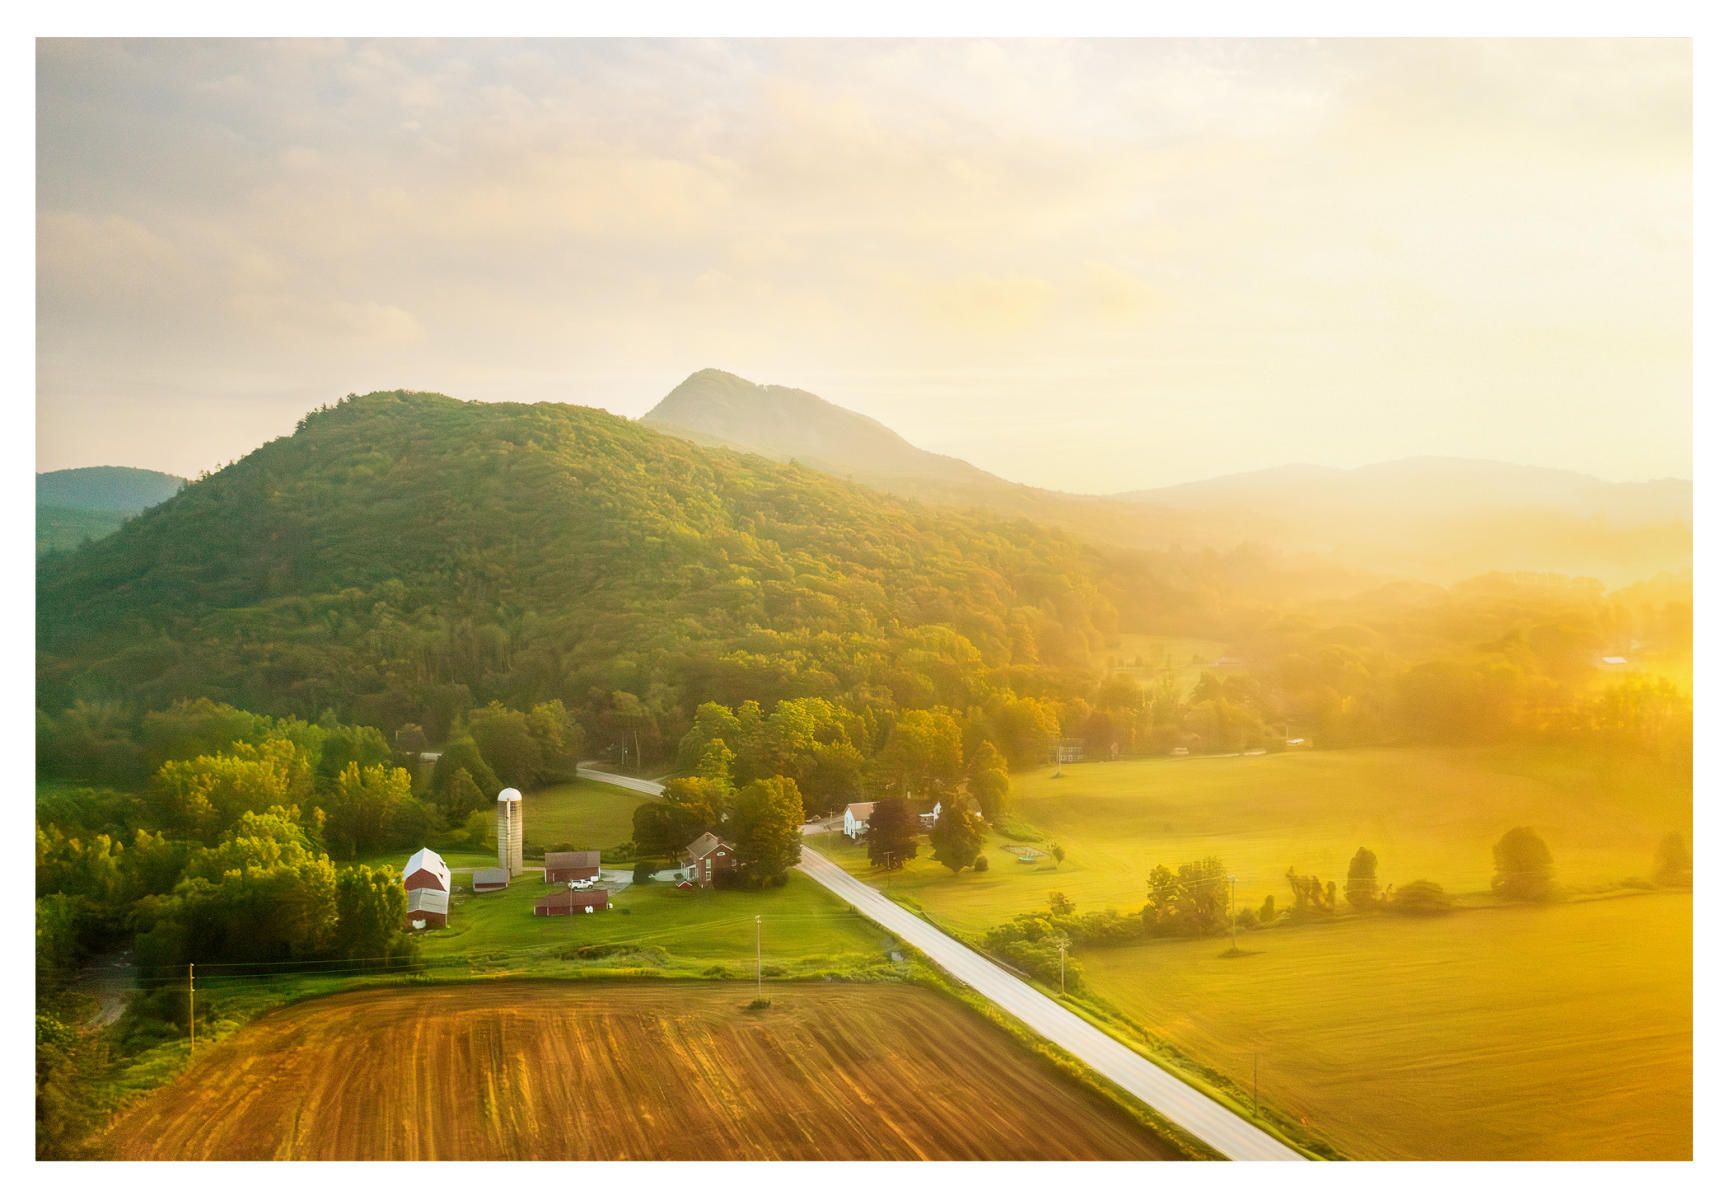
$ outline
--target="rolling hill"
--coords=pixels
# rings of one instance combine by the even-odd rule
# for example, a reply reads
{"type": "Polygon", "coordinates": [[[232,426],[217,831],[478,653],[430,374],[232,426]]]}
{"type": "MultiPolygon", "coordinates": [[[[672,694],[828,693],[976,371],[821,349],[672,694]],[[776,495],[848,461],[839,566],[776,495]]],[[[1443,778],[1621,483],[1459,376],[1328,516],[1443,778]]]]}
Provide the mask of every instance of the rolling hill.
{"type": "Polygon", "coordinates": [[[1128,547],[1226,550],[1248,542],[1367,576],[1415,578],[1445,583],[1489,572],[1537,572],[1595,576],[1613,585],[1692,566],[1691,483],[1676,479],[1614,484],[1584,474],[1480,460],[1419,457],[1347,470],[1302,464],[1107,497],[1035,489],[1000,478],[953,458],[922,451],[877,422],[797,389],[758,385],[723,372],[705,369],[685,380],[643,419],[653,427],[706,444],[725,444],[783,461],[790,459],[928,503],[987,510],[1057,525],[1088,539],[1128,547]]]}
{"type": "Polygon", "coordinates": [[[1177,608],[1180,592],[1056,531],[1021,522],[922,507],[809,470],[691,444],[596,410],[572,406],[463,403],[440,395],[394,392],[351,398],[127,523],[116,535],[44,565],[38,577],[39,700],[56,711],[77,696],[121,696],[153,707],[198,694],[261,711],[312,716],[328,708],[387,729],[412,719],[438,730],[475,700],[562,698],[593,720],[635,723],[650,754],[682,733],[697,702],[849,696],[859,707],[979,703],[988,688],[1083,672],[1117,626],[1118,606],[1177,608]]]}
{"type": "Polygon", "coordinates": [[[57,550],[68,550],[111,533],[130,517],[173,496],[187,481],[180,477],[141,468],[103,466],[38,473],[37,478],[37,556],[57,550]]]}

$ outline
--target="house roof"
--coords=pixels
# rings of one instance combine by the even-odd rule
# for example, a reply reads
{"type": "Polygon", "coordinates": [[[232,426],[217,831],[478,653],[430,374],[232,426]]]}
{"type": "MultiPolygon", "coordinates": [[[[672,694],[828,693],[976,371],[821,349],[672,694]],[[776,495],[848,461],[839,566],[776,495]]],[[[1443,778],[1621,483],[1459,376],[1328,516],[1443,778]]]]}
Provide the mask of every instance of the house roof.
{"type": "Polygon", "coordinates": [[[446,915],[449,909],[449,897],[448,892],[432,888],[418,888],[410,890],[407,894],[406,912],[410,914],[419,913],[431,913],[446,915]]]}
{"type": "Polygon", "coordinates": [[[440,854],[424,847],[409,858],[401,876],[405,881],[421,870],[429,871],[438,879],[443,890],[448,891],[450,884],[450,871],[440,854]]]}
{"type": "Polygon", "coordinates": [[[734,849],[711,832],[706,832],[681,851],[681,862],[695,862],[713,853],[719,848],[724,847],[729,850],[734,849]]]}
{"type": "Polygon", "coordinates": [[[856,820],[861,821],[869,819],[874,810],[876,802],[859,802],[848,804],[846,812],[856,820]]]}
{"type": "Polygon", "coordinates": [[[504,868],[494,867],[476,869],[473,874],[472,883],[476,885],[508,884],[510,880],[510,872],[504,868]]]}
{"type": "Polygon", "coordinates": [[[549,852],[545,854],[544,865],[547,870],[591,869],[598,872],[600,864],[600,855],[598,850],[584,850],[567,852],[549,852]]]}

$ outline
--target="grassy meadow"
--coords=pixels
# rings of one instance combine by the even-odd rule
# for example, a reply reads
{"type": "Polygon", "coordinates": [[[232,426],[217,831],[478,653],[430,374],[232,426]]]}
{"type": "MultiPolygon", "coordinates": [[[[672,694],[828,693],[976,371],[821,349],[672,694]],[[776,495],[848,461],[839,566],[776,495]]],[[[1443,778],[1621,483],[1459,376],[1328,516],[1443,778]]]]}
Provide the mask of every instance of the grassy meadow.
{"type": "Polygon", "coordinates": [[[529,958],[582,951],[585,959],[610,949],[645,966],[752,972],[755,966],[756,916],[761,915],[763,957],[766,971],[807,973],[885,964],[891,942],[887,935],[801,875],[794,874],[786,887],[759,891],[681,890],[667,883],[634,884],[614,896],[614,908],[604,913],[538,919],[531,913],[536,898],[557,888],[542,884],[538,870],[517,878],[505,891],[475,895],[460,877],[453,889],[449,927],[416,935],[429,963],[455,955],[483,963],[490,955],[515,965],[529,958]]]}
{"type": "Polygon", "coordinates": [[[890,875],[868,867],[863,849],[834,834],[812,843],[870,882],[965,933],[977,933],[1015,913],[1044,908],[1050,891],[1061,890],[1084,910],[1141,907],[1149,869],[1216,854],[1237,878],[1237,905],[1255,907],[1270,893],[1282,907],[1291,903],[1286,868],[1338,882],[1342,897],[1349,860],[1360,845],[1376,852],[1383,886],[1427,877],[1456,895],[1487,891],[1492,870],[1491,846],[1510,826],[1534,825],[1554,854],[1559,883],[1587,891],[1650,874],[1658,841],[1669,829],[1691,830],[1691,785],[1685,777],[1659,775],[1642,760],[1537,747],[1479,748],[1418,747],[1071,764],[1056,779],[1049,768],[1015,776],[1011,798],[1016,817],[1065,848],[1062,865],[1045,856],[1024,865],[1010,847],[1040,844],[1040,839],[994,834],[988,844],[989,872],[953,874],[927,856],[890,875]]]}
{"type": "MultiPolygon", "coordinates": [[[[525,795],[523,809],[525,846],[572,845],[580,849],[608,850],[631,838],[633,813],[649,796],[584,779],[549,786],[525,795]]],[[[497,865],[497,851],[454,848],[441,844],[435,836],[433,846],[453,869],[497,865]]],[[[419,846],[363,855],[358,861],[371,865],[402,865],[419,846]]],[[[527,855],[538,866],[538,855],[527,855]]]]}
{"type": "Polygon", "coordinates": [[[1242,957],[1222,957],[1219,941],[1164,941],[1089,950],[1084,959],[1090,987],[1133,1022],[1227,1076],[1248,1096],[1259,1082],[1259,1095],[1351,1157],[1466,1159],[1686,1159],[1692,1157],[1692,895],[1661,893],[1549,906],[1467,909],[1442,918],[1379,918],[1241,934],[1242,957]]]}
{"type": "Polygon", "coordinates": [[[1528,747],[1491,749],[1406,748],[1079,764],[1017,776],[1013,796],[1017,818],[1065,847],[1065,861],[1020,862],[1015,849],[1041,839],[993,834],[988,872],[954,874],[924,855],[892,875],[869,867],[863,848],[832,834],[815,843],[862,878],[961,933],[975,935],[1012,914],[1040,909],[1057,889],[1086,910],[1141,907],[1148,868],[1217,854],[1238,878],[1238,906],[1255,907],[1267,893],[1288,906],[1287,866],[1340,883],[1359,844],[1377,852],[1383,885],[1429,877],[1466,901],[1449,917],[1362,916],[1240,934],[1244,957],[1222,958],[1223,938],[1082,949],[1076,957],[1094,994],[1152,1038],[1223,1074],[1249,1098],[1258,1054],[1261,1099],[1349,1156],[1373,1158],[1687,1158],[1691,1153],[1692,895],[1665,891],[1584,898],[1650,872],[1657,841],[1669,829],[1691,830],[1691,786],[1685,777],[1662,777],[1637,760],[1528,747]],[[1553,850],[1558,880],[1579,902],[1536,907],[1491,904],[1491,846],[1511,825],[1533,825],[1553,850]]]}

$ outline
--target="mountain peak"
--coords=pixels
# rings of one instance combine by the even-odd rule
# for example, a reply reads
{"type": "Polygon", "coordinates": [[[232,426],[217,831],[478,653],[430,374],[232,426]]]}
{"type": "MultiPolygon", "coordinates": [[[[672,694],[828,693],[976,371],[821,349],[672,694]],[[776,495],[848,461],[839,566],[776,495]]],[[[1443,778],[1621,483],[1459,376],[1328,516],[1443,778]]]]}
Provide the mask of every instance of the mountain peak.
{"type": "Polygon", "coordinates": [[[793,459],[841,475],[874,482],[938,479],[950,482],[1002,482],[965,462],[919,449],[876,420],[837,405],[804,390],[772,384],[759,384],[716,368],[705,368],[690,375],[641,419],[645,425],[705,444],[718,444],[778,459],[793,459]]]}

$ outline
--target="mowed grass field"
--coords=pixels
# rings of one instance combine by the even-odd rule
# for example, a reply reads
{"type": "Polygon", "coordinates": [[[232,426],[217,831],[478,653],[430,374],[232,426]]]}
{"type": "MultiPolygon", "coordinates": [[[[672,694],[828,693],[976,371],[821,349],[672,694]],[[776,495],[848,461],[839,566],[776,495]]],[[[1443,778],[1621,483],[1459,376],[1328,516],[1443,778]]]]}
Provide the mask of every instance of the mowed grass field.
{"type": "Polygon", "coordinates": [[[613,909],[600,913],[538,918],[532,915],[535,899],[561,888],[542,883],[538,869],[517,878],[506,891],[475,894],[460,875],[454,883],[448,927],[415,935],[430,963],[449,956],[518,955],[539,950],[631,948],[683,961],[685,965],[742,972],[754,970],[757,940],[756,917],[761,916],[763,962],[771,972],[837,970],[885,963],[892,938],[799,873],[792,874],[786,887],[759,891],[681,890],[668,883],[634,884],[613,895],[613,909]]]}
{"type": "MultiPolygon", "coordinates": [[[[651,797],[624,789],[578,779],[530,793],[524,797],[523,822],[525,844],[539,846],[570,844],[580,849],[609,850],[632,837],[632,812],[651,797]]],[[[437,844],[433,846],[453,869],[497,865],[496,851],[463,850],[437,844]]],[[[400,868],[419,846],[366,855],[358,860],[369,865],[393,865],[400,868]]],[[[537,866],[540,859],[530,854],[537,866]]]]}
{"type": "Polygon", "coordinates": [[[1561,905],[1464,910],[1441,918],[1380,918],[1240,935],[1247,956],[1222,959],[1220,942],[1152,942],[1085,953],[1089,986],[1138,1024],[1228,1076],[1248,1094],[1258,1073],[1260,1095],[1352,1157],[1422,1159],[1689,1159],[1692,1155],[1692,896],[1659,893],[1561,905]]]}
{"type": "Polygon", "coordinates": [[[1495,841],[1514,825],[1534,825],[1554,854],[1558,879],[1564,886],[1591,889],[1650,874],[1658,841],[1667,831],[1692,829],[1692,793],[1687,779],[1658,774],[1644,761],[1540,748],[1459,749],[1426,747],[1289,753],[1246,757],[1160,759],[1068,765],[1057,779],[1049,768],[1015,776],[1011,800],[1018,816],[1064,847],[1067,859],[1023,865],[1009,849],[1030,840],[994,834],[988,844],[989,872],[953,874],[927,856],[890,875],[869,868],[862,850],[835,834],[812,844],[891,895],[909,899],[961,932],[977,933],[1013,914],[1043,908],[1051,891],[1061,890],[1084,910],[1142,907],[1148,870],[1216,854],[1237,878],[1237,905],[1255,907],[1270,893],[1283,908],[1292,899],[1284,875],[1289,866],[1344,887],[1349,861],[1360,845],[1376,852],[1383,885],[1428,878],[1457,894],[1488,891],[1495,841]]]}
{"type": "Polygon", "coordinates": [[[543,846],[569,844],[581,849],[607,850],[628,840],[632,837],[632,816],[636,808],[652,798],[647,795],[587,780],[578,780],[551,786],[525,794],[523,805],[523,825],[525,842],[543,846]]]}
{"type": "Polygon", "coordinates": [[[123,1159],[380,1160],[1148,1159],[1174,1157],[1167,1146],[1125,1114],[1056,1074],[975,1013],[928,990],[904,985],[778,985],[769,1010],[749,1011],[750,985],[697,983],[572,984],[515,982],[363,991],[310,1001],[271,1013],[214,1049],[183,1076],[120,1116],[106,1140],[109,1155],[123,1159]]]}

